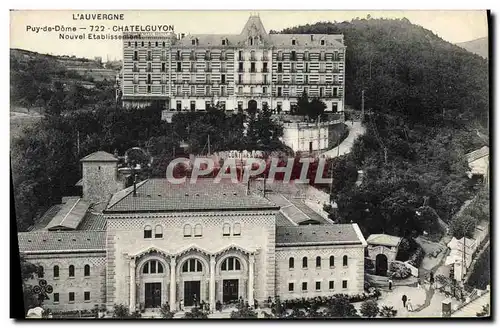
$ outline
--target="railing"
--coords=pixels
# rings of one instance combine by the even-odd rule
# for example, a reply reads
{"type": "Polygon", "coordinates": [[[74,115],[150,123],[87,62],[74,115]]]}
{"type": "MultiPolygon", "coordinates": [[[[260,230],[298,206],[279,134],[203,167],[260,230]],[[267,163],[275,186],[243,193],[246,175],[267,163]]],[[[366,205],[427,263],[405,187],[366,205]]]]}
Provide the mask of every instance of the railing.
{"type": "Polygon", "coordinates": [[[244,57],[240,56],[238,58],[239,61],[244,61],[244,57]]]}
{"type": "Polygon", "coordinates": [[[207,60],[211,60],[211,57],[210,56],[206,56],[205,54],[204,59],[207,60]]]}
{"type": "Polygon", "coordinates": [[[238,68],[238,72],[241,73],[245,72],[245,70],[241,68],[238,68]]]}
{"type": "Polygon", "coordinates": [[[270,71],[266,68],[264,68],[260,71],[263,73],[267,73],[270,71]]]}
{"type": "Polygon", "coordinates": [[[256,57],[255,56],[251,56],[250,59],[250,61],[256,61],[256,57]]]}
{"type": "Polygon", "coordinates": [[[203,71],[208,72],[212,72],[212,69],[210,68],[205,68],[205,70],[203,71]]]}
{"type": "Polygon", "coordinates": [[[168,57],[166,56],[160,56],[160,61],[164,61],[168,60],[168,57]]]}

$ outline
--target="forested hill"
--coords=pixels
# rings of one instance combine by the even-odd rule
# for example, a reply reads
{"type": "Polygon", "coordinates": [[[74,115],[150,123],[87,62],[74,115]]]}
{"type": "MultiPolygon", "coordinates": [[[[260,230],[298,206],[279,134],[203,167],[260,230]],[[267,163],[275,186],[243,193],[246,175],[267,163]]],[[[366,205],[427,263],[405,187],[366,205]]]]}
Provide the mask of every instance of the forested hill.
{"type": "Polygon", "coordinates": [[[270,33],[327,34],[343,33],[347,49],[346,62],[346,103],[360,109],[361,91],[365,90],[366,108],[401,113],[416,121],[435,122],[437,116],[448,118],[465,122],[479,120],[485,126],[487,121],[488,101],[488,62],[479,56],[468,52],[464,49],[443,40],[427,29],[413,24],[408,19],[356,19],[349,22],[320,22],[315,24],[288,28],[280,32],[271,31],[270,33]]]}

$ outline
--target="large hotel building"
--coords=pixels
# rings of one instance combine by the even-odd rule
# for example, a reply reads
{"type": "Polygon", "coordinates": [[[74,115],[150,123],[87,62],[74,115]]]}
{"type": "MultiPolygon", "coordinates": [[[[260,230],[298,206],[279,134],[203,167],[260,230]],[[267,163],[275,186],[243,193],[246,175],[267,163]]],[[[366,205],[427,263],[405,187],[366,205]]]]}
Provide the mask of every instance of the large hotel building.
{"type": "Polygon", "coordinates": [[[266,104],[275,112],[288,112],[296,106],[298,97],[305,91],[310,97],[319,97],[327,106],[327,111],[342,112],[344,108],[345,54],[346,49],[342,35],[310,34],[268,34],[258,16],[250,16],[240,34],[199,34],[193,35],[157,34],[145,34],[127,35],[123,42],[123,68],[119,94],[124,106],[133,106],[142,107],[155,103],[165,107],[167,112],[187,110],[202,111],[212,105],[218,105],[228,111],[243,110],[253,106],[260,108],[266,104]]]}

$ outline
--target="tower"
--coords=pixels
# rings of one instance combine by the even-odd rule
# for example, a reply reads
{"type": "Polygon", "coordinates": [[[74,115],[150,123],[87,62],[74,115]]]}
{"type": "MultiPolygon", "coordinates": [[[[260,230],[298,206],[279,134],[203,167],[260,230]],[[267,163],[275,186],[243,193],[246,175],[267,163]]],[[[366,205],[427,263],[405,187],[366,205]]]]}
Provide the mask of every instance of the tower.
{"type": "Polygon", "coordinates": [[[113,155],[103,151],[97,151],[87,156],[80,160],[82,163],[82,180],[83,192],[82,197],[83,199],[92,203],[107,202],[114,193],[122,189],[123,187],[118,179],[118,159],[113,155]]]}

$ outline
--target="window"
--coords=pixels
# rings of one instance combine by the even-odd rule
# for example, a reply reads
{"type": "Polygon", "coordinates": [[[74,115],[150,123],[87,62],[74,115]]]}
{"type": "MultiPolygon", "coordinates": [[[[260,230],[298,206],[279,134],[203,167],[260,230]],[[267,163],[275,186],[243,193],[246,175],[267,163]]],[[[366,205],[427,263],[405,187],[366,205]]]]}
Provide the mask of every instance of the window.
{"type": "Polygon", "coordinates": [[[347,287],[347,280],[343,280],[342,283],[342,288],[346,289],[347,287]]]}
{"type": "Polygon", "coordinates": [[[289,283],[288,286],[288,290],[292,292],[293,290],[294,292],[294,283],[289,283]]]}
{"type": "Polygon", "coordinates": [[[335,263],[334,256],[330,256],[329,261],[329,265],[330,267],[334,267],[335,265],[335,263]]]}
{"type": "Polygon", "coordinates": [[[224,260],[221,265],[221,271],[237,271],[241,270],[241,264],[238,258],[234,257],[229,257],[224,260]]]}
{"type": "Polygon", "coordinates": [[[206,101],[205,104],[205,110],[208,110],[210,108],[211,104],[211,102],[210,101],[206,101]]]}
{"type": "Polygon", "coordinates": [[[151,79],[151,74],[148,74],[147,77],[147,84],[151,84],[152,78],[151,79]]]}
{"type": "Polygon", "coordinates": [[[317,281],[315,285],[316,289],[317,290],[321,290],[321,282],[317,281]]]}
{"type": "Polygon", "coordinates": [[[164,63],[160,64],[163,65],[161,67],[161,71],[164,72],[166,71],[166,64],[164,63]]]}
{"type": "Polygon", "coordinates": [[[190,91],[190,95],[195,95],[196,91],[196,90],[195,86],[191,86],[190,91]]]}
{"type": "Polygon", "coordinates": [[[195,45],[196,44],[196,40],[193,39],[192,41],[192,45],[195,45]]]}
{"type": "Polygon", "coordinates": [[[145,41],[141,42],[141,47],[144,47],[144,42],[145,41]]]}
{"type": "Polygon", "coordinates": [[[268,64],[269,63],[265,62],[263,64],[263,72],[266,73],[268,69],[268,64]]]}
{"type": "Polygon", "coordinates": [[[194,230],[194,236],[197,237],[201,237],[202,235],[202,228],[201,224],[196,224],[194,230]]]}
{"type": "Polygon", "coordinates": [[[90,292],[84,292],[84,301],[90,301],[90,292]]]}
{"type": "Polygon", "coordinates": [[[267,87],[263,87],[263,94],[267,94],[267,87]]]}
{"type": "Polygon", "coordinates": [[[162,263],[156,260],[151,260],[147,262],[143,265],[142,272],[144,274],[149,274],[164,273],[164,269],[162,263]]]}
{"type": "Polygon", "coordinates": [[[183,235],[184,233],[184,237],[191,237],[192,235],[192,229],[190,225],[188,224],[185,225],[183,231],[184,229],[183,235]]]}
{"type": "Polygon", "coordinates": [[[145,239],[152,238],[152,230],[151,226],[147,225],[144,229],[144,237],[145,239]]]}
{"type": "Polygon", "coordinates": [[[251,64],[250,72],[255,73],[256,71],[255,67],[255,63],[253,61],[251,64]]]}
{"type": "MultiPolygon", "coordinates": [[[[226,109],[226,105],[225,101],[221,101],[220,104],[220,108],[221,110],[225,110],[226,109]]],[[[224,92],[224,89],[221,90],[224,92]]]]}
{"type": "Polygon", "coordinates": [[[69,292],[69,302],[74,302],[75,297],[75,293],[73,292],[69,292]]]}
{"type": "Polygon", "coordinates": [[[283,72],[282,65],[282,63],[278,63],[278,72],[283,72]]]}
{"type": "Polygon", "coordinates": [[[59,266],[57,265],[56,264],[53,268],[53,274],[54,278],[58,278],[59,276],[59,266]]]}
{"type": "Polygon", "coordinates": [[[177,64],[177,70],[175,71],[180,72],[181,72],[181,64],[179,61],[177,64]]]}
{"type": "Polygon", "coordinates": [[[307,282],[303,282],[302,285],[302,289],[303,291],[307,291],[307,282]]]}
{"type": "Polygon", "coordinates": [[[296,41],[294,38],[292,41],[292,45],[296,45],[296,41]]]}
{"type": "Polygon", "coordinates": [[[321,45],[325,45],[325,40],[321,40],[321,45]]]}
{"type": "Polygon", "coordinates": [[[59,293],[54,293],[53,296],[54,294],[53,302],[55,303],[59,303],[59,293]]]}
{"type": "MultiPolygon", "coordinates": [[[[242,101],[238,101],[237,107],[238,111],[242,111],[243,109],[243,103],[242,101]]],[[[238,93],[242,93],[242,89],[240,86],[239,89],[238,93]]]]}
{"type": "Polygon", "coordinates": [[[163,237],[163,233],[162,226],[160,225],[156,225],[155,230],[155,238],[161,238],[163,237]]]}
{"type": "Polygon", "coordinates": [[[250,89],[250,93],[253,94],[254,94],[254,87],[251,87],[250,89]]]}
{"type": "Polygon", "coordinates": [[[152,60],[152,53],[153,52],[149,51],[147,53],[147,60],[152,60]]]}
{"type": "Polygon", "coordinates": [[[233,227],[233,235],[236,236],[240,236],[241,234],[241,224],[239,223],[235,223],[233,227]]]}
{"type": "Polygon", "coordinates": [[[334,289],[334,281],[329,281],[329,289],[332,290],[334,289]]]}
{"type": "Polygon", "coordinates": [[[294,259],[295,258],[291,257],[289,259],[289,268],[292,269],[294,268],[294,259]]]}
{"type": "Polygon", "coordinates": [[[317,257],[316,258],[316,267],[319,268],[321,267],[321,257],[319,256],[317,257]]]}
{"type": "Polygon", "coordinates": [[[186,261],[185,261],[182,267],[182,272],[202,272],[202,266],[201,262],[197,259],[190,259],[186,261]]]}
{"type": "Polygon", "coordinates": [[[303,268],[307,268],[308,266],[308,261],[307,257],[303,257],[302,262],[302,266],[303,268]]]}
{"type": "Polygon", "coordinates": [[[134,61],[138,60],[138,51],[134,51],[133,59],[134,61]]]}
{"type": "Polygon", "coordinates": [[[86,264],[84,267],[84,276],[90,276],[90,265],[86,264]]]}
{"type": "Polygon", "coordinates": [[[277,92],[277,96],[280,97],[281,97],[282,93],[282,88],[280,87],[278,87],[277,92]]]}
{"type": "Polygon", "coordinates": [[[291,60],[294,61],[296,60],[296,51],[292,51],[291,54],[291,60]]]}
{"type": "Polygon", "coordinates": [[[277,111],[279,114],[282,110],[282,104],[283,103],[279,102],[277,104],[277,111]]]}
{"type": "Polygon", "coordinates": [[[348,266],[348,257],[349,256],[345,255],[343,257],[343,266],[348,266]]]}
{"type": "Polygon", "coordinates": [[[230,225],[227,223],[226,222],[223,226],[223,236],[230,236],[230,225]]]}
{"type": "Polygon", "coordinates": [[[210,86],[206,86],[205,95],[210,95],[210,86]]]}
{"type": "Polygon", "coordinates": [[[139,43],[135,42],[134,47],[137,48],[138,44],[139,43]]]}
{"type": "Polygon", "coordinates": [[[221,82],[222,84],[226,83],[225,74],[222,74],[221,77],[221,82]]]}
{"type": "Polygon", "coordinates": [[[70,265],[69,268],[69,277],[74,277],[75,275],[75,269],[74,265],[70,265]]]}
{"type": "Polygon", "coordinates": [[[224,38],[222,41],[222,45],[226,45],[226,41],[224,38]]]}
{"type": "Polygon", "coordinates": [[[221,88],[221,94],[219,95],[224,96],[225,95],[226,91],[225,87],[223,85],[221,88]]]}
{"type": "MultiPolygon", "coordinates": [[[[178,100],[177,102],[176,100],[176,107],[177,111],[181,111],[182,107],[182,102],[178,100]]],[[[177,90],[177,94],[179,95],[181,94],[180,89],[179,87],[177,90]]],[[[187,227],[183,228],[186,229],[186,228],[187,227]]],[[[184,231],[186,231],[185,229],[184,231]]]]}

